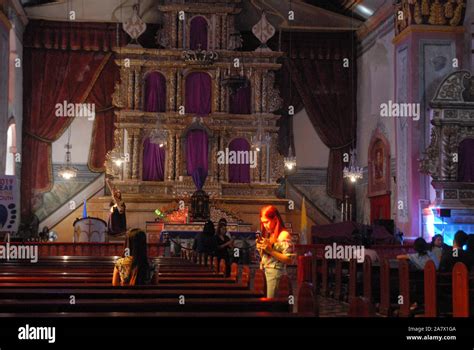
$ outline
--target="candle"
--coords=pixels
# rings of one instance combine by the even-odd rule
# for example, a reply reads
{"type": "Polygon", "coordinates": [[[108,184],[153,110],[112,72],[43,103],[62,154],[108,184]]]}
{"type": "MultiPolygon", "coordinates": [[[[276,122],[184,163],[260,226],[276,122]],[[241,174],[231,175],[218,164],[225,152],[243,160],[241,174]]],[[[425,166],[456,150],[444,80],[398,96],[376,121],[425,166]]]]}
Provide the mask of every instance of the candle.
{"type": "Polygon", "coordinates": [[[183,180],[183,176],[179,176],[179,181],[182,182],[183,180]]]}
{"type": "Polygon", "coordinates": [[[344,220],[344,203],[342,203],[341,208],[341,222],[345,221],[344,220]]]}
{"type": "Polygon", "coordinates": [[[352,204],[350,204],[349,209],[350,207],[349,211],[350,215],[349,213],[349,220],[352,221],[352,204]]]}

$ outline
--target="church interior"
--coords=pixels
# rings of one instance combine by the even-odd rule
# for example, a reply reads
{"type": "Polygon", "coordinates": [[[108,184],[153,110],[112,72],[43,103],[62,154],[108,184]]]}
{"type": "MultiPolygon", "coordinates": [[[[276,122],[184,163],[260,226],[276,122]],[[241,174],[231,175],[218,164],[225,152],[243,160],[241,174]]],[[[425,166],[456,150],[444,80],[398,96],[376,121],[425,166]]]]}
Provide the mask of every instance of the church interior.
{"type": "MultiPolygon", "coordinates": [[[[474,316],[474,239],[474,3],[462,0],[2,0],[0,10],[0,317],[110,317],[234,317],[298,319],[341,318],[390,318],[435,317],[446,319],[474,316]]],[[[32,330],[21,339],[35,339],[32,330]]]]}

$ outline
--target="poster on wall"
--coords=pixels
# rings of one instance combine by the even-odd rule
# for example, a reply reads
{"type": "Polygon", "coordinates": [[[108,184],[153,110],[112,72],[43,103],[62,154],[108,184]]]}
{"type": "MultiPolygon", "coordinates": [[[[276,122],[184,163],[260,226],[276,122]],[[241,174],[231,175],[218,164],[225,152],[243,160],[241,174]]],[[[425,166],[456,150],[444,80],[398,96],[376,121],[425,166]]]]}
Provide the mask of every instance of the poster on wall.
{"type": "Polygon", "coordinates": [[[17,232],[19,219],[17,195],[17,180],[15,176],[0,176],[0,232],[10,232],[12,233],[17,232]]]}

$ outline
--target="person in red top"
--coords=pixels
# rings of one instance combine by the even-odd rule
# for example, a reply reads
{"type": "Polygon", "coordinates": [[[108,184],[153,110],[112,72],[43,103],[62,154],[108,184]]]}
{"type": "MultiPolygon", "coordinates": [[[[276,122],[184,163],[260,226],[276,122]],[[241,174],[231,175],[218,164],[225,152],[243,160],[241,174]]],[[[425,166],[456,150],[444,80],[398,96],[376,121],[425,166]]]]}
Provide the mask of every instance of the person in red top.
{"type": "Polygon", "coordinates": [[[280,214],[274,206],[267,206],[262,208],[260,217],[262,236],[257,238],[256,246],[261,256],[261,267],[264,269],[267,283],[267,297],[271,298],[275,297],[281,276],[286,274],[286,265],[290,264],[294,262],[294,247],[289,233],[285,230],[285,226],[280,214]]]}

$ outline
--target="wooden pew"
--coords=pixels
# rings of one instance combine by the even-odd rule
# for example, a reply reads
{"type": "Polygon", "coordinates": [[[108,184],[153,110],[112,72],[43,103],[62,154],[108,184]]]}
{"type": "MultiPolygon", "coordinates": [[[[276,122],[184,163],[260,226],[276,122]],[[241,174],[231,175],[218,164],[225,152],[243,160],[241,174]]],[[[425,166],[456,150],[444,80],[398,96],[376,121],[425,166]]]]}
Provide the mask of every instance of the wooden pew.
{"type": "Polygon", "coordinates": [[[470,302],[469,297],[470,293],[469,288],[469,273],[467,268],[462,262],[458,262],[453,266],[452,277],[452,297],[453,313],[453,317],[470,317],[470,302]]]}

